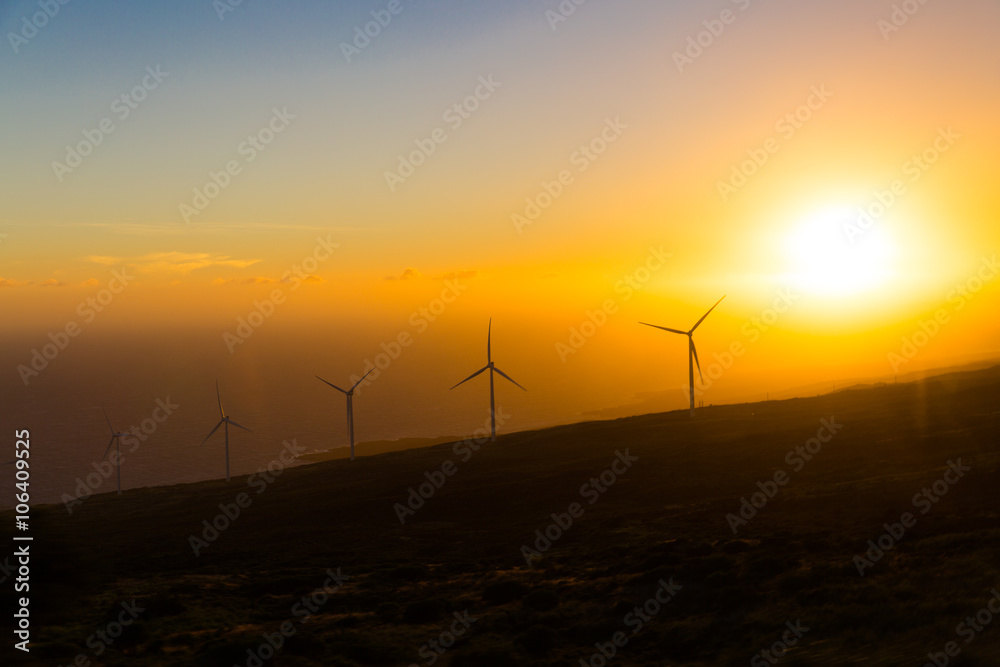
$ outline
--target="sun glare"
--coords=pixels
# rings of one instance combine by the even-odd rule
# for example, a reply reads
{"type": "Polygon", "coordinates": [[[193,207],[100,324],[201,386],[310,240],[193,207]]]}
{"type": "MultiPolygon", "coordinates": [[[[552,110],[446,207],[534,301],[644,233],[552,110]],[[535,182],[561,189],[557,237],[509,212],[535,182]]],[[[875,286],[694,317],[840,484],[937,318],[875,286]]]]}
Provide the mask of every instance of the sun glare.
{"type": "Polygon", "coordinates": [[[804,291],[835,297],[847,296],[882,288],[893,276],[896,250],[888,230],[877,222],[864,227],[859,225],[857,214],[848,207],[831,207],[818,211],[801,221],[786,239],[785,250],[790,274],[790,282],[804,291]]]}

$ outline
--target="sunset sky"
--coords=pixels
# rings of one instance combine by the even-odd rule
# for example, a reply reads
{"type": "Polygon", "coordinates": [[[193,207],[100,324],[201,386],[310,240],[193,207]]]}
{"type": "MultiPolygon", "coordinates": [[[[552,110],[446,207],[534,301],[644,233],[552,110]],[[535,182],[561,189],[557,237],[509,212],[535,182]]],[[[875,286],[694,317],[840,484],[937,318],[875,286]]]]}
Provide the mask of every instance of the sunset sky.
{"type": "MultiPolygon", "coordinates": [[[[486,382],[449,393],[447,388],[484,364],[488,318],[492,317],[496,362],[530,391],[497,386],[532,417],[507,428],[565,421],[584,411],[630,404],[647,392],[664,392],[659,409],[684,408],[687,361],[683,338],[639,326],[639,321],[688,330],[719,297],[728,296],[695,335],[704,369],[736,343],[744,350],[704,394],[705,403],[762,398],[764,393],[996,358],[1000,320],[993,258],[1000,243],[997,186],[1000,4],[985,0],[925,3],[895,31],[892,1],[585,2],[564,18],[556,1],[244,2],[66,3],[36,31],[25,27],[40,3],[17,0],[0,5],[0,150],[0,296],[7,397],[66,379],[58,369],[86,363],[121,395],[140,390],[144,381],[114,356],[120,345],[168,360],[189,359],[207,398],[220,375],[249,394],[271,391],[268,373],[301,374],[302,402],[325,406],[329,397],[307,382],[314,373],[345,381],[405,332],[414,342],[371,388],[372,398],[388,410],[414,397],[477,427],[481,421],[486,382]],[[18,368],[72,320],[82,333],[26,389],[18,368]],[[253,335],[231,352],[223,336],[276,291],[283,300],[253,335]],[[129,284],[90,320],[82,303],[99,296],[120,270],[129,284]],[[422,145],[434,148],[406,178],[386,177],[422,145]],[[391,17],[363,49],[354,29],[391,17]],[[917,340],[912,360],[892,361],[922,328],[935,332],[917,340]],[[430,319],[418,313],[444,294],[452,301],[430,319]],[[858,208],[878,213],[860,229],[858,208]]],[[[445,431],[425,412],[391,435],[435,435],[445,431]]]]}

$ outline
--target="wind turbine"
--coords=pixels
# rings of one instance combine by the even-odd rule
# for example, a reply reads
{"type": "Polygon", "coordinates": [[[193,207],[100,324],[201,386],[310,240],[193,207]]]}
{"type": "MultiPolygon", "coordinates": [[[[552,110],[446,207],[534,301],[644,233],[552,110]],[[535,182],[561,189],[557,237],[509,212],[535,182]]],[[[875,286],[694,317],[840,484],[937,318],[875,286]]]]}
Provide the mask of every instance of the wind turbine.
{"type": "Polygon", "coordinates": [[[107,457],[112,445],[116,446],[117,460],[116,464],[117,472],[117,493],[121,496],[121,468],[120,445],[120,438],[124,436],[134,436],[135,434],[128,432],[118,432],[113,428],[105,408],[101,407],[111,432],[111,438],[101,460],[103,460],[107,457]]]}
{"type": "Polygon", "coordinates": [[[221,397],[217,381],[217,395],[219,408],[221,417],[220,421],[213,429],[203,441],[200,446],[204,445],[213,434],[217,431],[219,427],[224,425],[225,441],[226,467],[226,481],[230,481],[229,460],[229,451],[228,428],[229,424],[252,433],[252,431],[238,424],[229,418],[224,411],[221,401],[221,397]]]}
{"type": "Polygon", "coordinates": [[[353,395],[355,390],[375,368],[372,368],[347,391],[315,375],[315,377],[331,387],[346,395],[347,415],[347,419],[350,436],[350,459],[354,461],[355,455],[354,424],[353,419],[353,395]]]}
{"type": "Polygon", "coordinates": [[[726,296],[724,295],[721,299],[707,311],[689,331],[683,331],[640,322],[641,324],[673,333],[689,336],[689,375],[690,407],[691,415],[693,418],[695,409],[694,386],[694,368],[697,364],[699,375],[704,385],[703,375],[701,371],[696,349],[693,339],[693,333],[698,327],[726,296]]]}
{"type": "Polygon", "coordinates": [[[451,390],[461,385],[489,369],[490,373],[490,401],[491,423],[491,442],[495,441],[496,433],[495,403],[494,380],[494,372],[508,380],[526,392],[527,390],[495,366],[491,356],[491,318],[490,321],[488,331],[487,352],[488,364],[451,388],[451,390]]]}

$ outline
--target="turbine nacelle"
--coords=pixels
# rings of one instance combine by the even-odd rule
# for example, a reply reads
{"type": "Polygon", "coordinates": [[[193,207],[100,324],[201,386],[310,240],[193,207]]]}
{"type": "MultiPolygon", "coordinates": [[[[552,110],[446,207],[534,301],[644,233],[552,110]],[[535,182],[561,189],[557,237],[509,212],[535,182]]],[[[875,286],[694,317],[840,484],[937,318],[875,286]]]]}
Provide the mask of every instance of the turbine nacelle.
{"type": "Polygon", "coordinates": [[[113,428],[106,410],[102,407],[103,412],[111,434],[111,438],[105,451],[101,458],[102,461],[106,458],[112,445],[122,437],[129,436],[135,436],[138,435],[130,432],[118,432],[113,428]]]}

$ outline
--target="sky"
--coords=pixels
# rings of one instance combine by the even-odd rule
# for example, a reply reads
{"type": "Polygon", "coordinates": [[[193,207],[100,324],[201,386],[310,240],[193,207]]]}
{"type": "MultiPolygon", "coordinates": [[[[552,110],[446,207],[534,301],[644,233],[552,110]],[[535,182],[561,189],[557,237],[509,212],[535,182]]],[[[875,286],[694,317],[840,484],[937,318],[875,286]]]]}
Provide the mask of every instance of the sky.
{"type": "MultiPolygon", "coordinates": [[[[0,3],[0,296],[7,405],[59,399],[88,434],[97,401],[147,403],[183,384],[209,427],[217,379],[258,415],[276,401],[305,415],[325,410],[329,399],[310,375],[348,383],[386,354],[377,378],[363,388],[373,405],[369,437],[433,436],[480,425],[486,384],[447,389],[485,363],[485,339],[491,317],[494,360],[530,392],[501,384],[498,390],[521,415],[506,431],[576,420],[591,411],[622,406],[685,408],[688,363],[685,339],[638,322],[687,330],[725,294],[694,336],[706,382],[697,386],[705,404],[762,398],[770,393],[992,359],[998,354],[996,170],[1000,5],[984,0],[925,3],[752,0],[698,2],[517,0],[503,3],[410,0],[343,3],[183,0],[169,3],[41,2],[0,3]],[[40,371],[31,360],[70,326],[76,333],[40,371]]],[[[344,429],[339,406],[326,426],[344,429]]]]}

